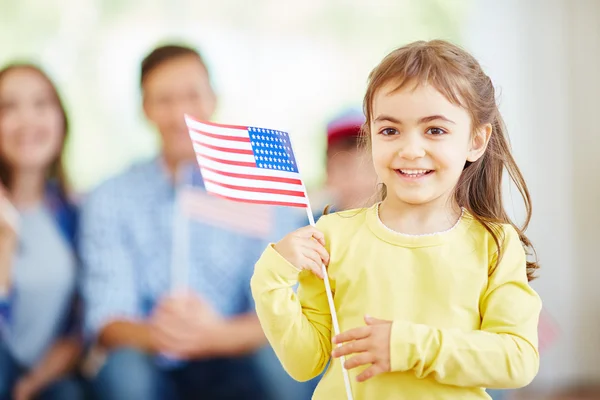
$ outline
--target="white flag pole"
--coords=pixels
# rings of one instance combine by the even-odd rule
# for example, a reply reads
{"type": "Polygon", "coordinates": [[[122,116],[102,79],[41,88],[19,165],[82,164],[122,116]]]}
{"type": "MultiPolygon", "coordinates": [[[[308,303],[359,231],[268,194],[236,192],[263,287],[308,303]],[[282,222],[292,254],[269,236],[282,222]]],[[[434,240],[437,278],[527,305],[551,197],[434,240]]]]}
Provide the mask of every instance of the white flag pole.
{"type": "MultiPolygon", "coordinates": [[[[187,290],[189,283],[189,222],[184,214],[182,206],[182,190],[185,180],[183,175],[184,169],[181,164],[177,166],[174,178],[174,189],[175,197],[173,205],[172,220],[172,240],[171,253],[170,272],[171,276],[170,289],[172,295],[181,290],[187,290]]],[[[170,354],[160,353],[157,358],[157,362],[162,366],[167,368],[171,368],[179,366],[183,362],[170,354]]]]}
{"type": "Polygon", "coordinates": [[[175,198],[173,210],[172,242],[171,265],[171,291],[174,293],[179,290],[188,288],[189,282],[189,224],[188,220],[185,216],[182,206],[182,191],[185,184],[184,173],[184,168],[180,165],[177,169],[175,177],[175,198]]]}
{"type": "MultiPolygon", "coordinates": [[[[327,269],[323,263],[321,267],[330,311],[335,335],[340,334],[340,330],[336,311],[329,280],[327,269]]],[[[345,357],[341,355],[340,360],[348,400],[353,400],[353,399],[348,372],[344,367],[345,357]]],[[[306,207],[308,219],[311,226],[315,227],[315,223],[310,204],[307,197],[308,206],[306,207]]],[[[339,343],[338,347],[342,345],[339,343]]]]}
{"type": "MultiPolygon", "coordinates": [[[[334,335],[340,335],[340,330],[338,320],[332,293],[326,266],[322,263],[321,267],[323,275],[323,279],[324,283],[334,331],[334,335]]],[[[348,371],[344,368],[345,356],[340,357],[341,368],[345,385],[346,392],[348,400],[353,400],[353,396],[348,371]]],[[[306,209],[307,215],[310,225],[314,227],[316,226],[310,203],[306,189],[304,186],[304,182],[302,181],[303,188],[307,204],[306,209]]],[[[288,135],[293,150],[294,148],[291,136],[288,132],[288,135]]],[[[298,172],[299,174],[300,172],[297,160],[296,160],[298,172]]],[[[336,346],[341,346],[341,343],[336,346]]]]}

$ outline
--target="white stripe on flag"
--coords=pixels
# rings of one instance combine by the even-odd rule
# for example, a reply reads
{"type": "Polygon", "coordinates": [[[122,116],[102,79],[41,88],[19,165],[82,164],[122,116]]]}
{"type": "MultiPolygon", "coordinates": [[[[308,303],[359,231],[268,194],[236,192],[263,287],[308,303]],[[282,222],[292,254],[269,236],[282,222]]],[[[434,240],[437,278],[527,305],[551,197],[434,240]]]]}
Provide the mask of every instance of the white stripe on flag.
{"type": "Polygon", "coordinates": [[[209,133],[226,136],[236,137],[240,137],[249,138],[249,134],[247,130],[242,127],[238,128],[233,128],[216,126],[202,123],[190,118],[186,118],[186,122],[189,128],[198,130],[209,133]]]}
{"type": "Polygon", "coordinates": [[[281,178],[296,179],[300,180],[301,177],[299,173],[259,168],[245,167],[226,164],[221,163],[206,159],[200,155],[197,155],[197,160],[200,166],[216,170],[233,173],[260,176],[277,177],[281,178]]]}
{"type": "Polygon", "coordinates": [[[304,192],[304,187],[299,184],[294,184],[277,182],[263,181],[259,181],[255,179],[242,178],[230,177],[206,170],[202,170],[201,172],[204,179],[212,181],[220,182],[227,185],[233,185],[242,187],[259,188],[275,189],[295,191],[304,192]]]}
{"type": "Polygon", "coordinates": [[[230,148],[244,150],[252,150],[252,145],[248,142],[240,142],[213,138],[190,130],[190,135],[193,141],[213,146],[224,148],[230,148]]]}
{"type": "Polygon", "coordinates": [[[243,234],[262,238],[266,238],[271,233],[273,226],[273,214],[270,208],[266,206],[253,204],[234,202],[209,195],[202,190],[191,187],[185,187],[180,189],[180,198],[182,210],[185,216],[192,220],[199,222],[204,223],[243,234]]]}
{"type": "Polygon", "coordinates": [[[240,154],[223,151],[216,150],[205,147],[199,144],[193,143],[194,149],[197,155],[202,155],[219,159],[226,160],[244,162],[254,162],[256,161],[253,155],[240,154]]]}
{"type": "Polygon", "coordinates": [[[306,206],[308,203],[306,197],[302,197],[278,194],[263,193],[232,189],[223,187],[209,182],[205,182],[205,186],[207,191],[229,198],[249,201],[259,201],[273,203],[273,202],[282,203],[286,203],[306,206]]]}

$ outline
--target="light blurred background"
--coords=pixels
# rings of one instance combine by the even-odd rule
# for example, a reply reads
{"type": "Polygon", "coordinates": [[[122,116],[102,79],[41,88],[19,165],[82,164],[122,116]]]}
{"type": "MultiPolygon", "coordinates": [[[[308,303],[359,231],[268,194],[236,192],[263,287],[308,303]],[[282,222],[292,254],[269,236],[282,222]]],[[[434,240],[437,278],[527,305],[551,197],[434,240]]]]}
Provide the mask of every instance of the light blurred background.
{"type": "Polygon", "coordinates": [[[140,0],[0,0],[0,60],[33,59],[48,69],[62,90],[73,121],[73,135],[69,148],[69,167],[75,187],[84,191],[136,160],[156,151],[156,137],[145,123],[142,115],[138,82],[140,60],[157,44],[172,40],[181,41],[198,47],[208,63],[219,99],[215,120],[233,124],[262,126],[288,130],[294,135],[304,174],[309,183],[317,183],[323,172],[322,164],[326,121],[344,107],[361,104],[368,73],[387,52],[412,39],[441,37],[459,41],[470,2],[430,0],[328,1],[313,0],[298,2],[267,0],[244,1],[140,0]]]}
{"type": "MultiPolygon", "coordinates": [[[[584,382],[600,382],[600,273],[596,245],[600,223],[600,129],[596,119],[600,112],[600,0],[379,0],[375,1],[307,0],[300,2],[273,0],[231,1],[153,0],[0,0],[0,64],[15,60],[33,60],[49,71],[61,90],[72,119],[68,166],[74,187],[82,194],[132,163],[156,152],[157,138],[143,118],[140,102],[138,67],[142,57],[156,44],[175,39],[198,47],[207,60],[220,101],[215,121],[233,124],[247,124],[291,131],[305,178],[311,188],[320,186],[324,171],[325,124],[338,110],[361,103],[368,73],[387,52],[412,40],[442,38],[463,45],[478,58],[499,89],[501,110],[507,123],[516,157],[532,191],[534,214],[529,231],[543,267],[534,285],[543,298],[546,310],[558,328],[558,336],[542,356],[542,368],[531,389],[552,390],[584,382]]],[[[522,210],[516,204],[512,213],[522,217],[522,210]]]]}

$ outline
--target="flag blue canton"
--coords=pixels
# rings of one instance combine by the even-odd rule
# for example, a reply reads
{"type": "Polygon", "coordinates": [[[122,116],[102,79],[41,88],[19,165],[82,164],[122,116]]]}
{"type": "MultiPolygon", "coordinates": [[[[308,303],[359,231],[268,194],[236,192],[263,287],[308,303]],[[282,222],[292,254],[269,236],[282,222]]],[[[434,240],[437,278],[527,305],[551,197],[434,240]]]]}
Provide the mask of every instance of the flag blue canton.
{"type": "Polygon", "coordinates": [[[280,131],[268,129],[252,127],[248,127],[248,131],[250,138],[252,149],[256,160],[256,164],[258,168],[292,172],[298,173],[297,165],[288,133],[280,131]]]}

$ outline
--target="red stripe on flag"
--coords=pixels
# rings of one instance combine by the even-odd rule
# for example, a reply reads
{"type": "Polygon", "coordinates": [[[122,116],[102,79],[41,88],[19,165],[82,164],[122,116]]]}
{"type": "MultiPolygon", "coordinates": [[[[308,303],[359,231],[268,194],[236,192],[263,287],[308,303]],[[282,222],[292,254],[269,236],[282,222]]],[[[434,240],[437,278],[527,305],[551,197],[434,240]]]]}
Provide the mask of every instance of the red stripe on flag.
{"type": "Polygon", "coordinates": [[[205,182],[211,183],[225,188],[247,192],[262,193],[272,194],[293,196],[298,197],[305,197],[305,194],[303,192],[288,190],[265,188],[248,187],[227,184],[209,179],[204,179],[205,182]]]}
{"type": "Polygon", "coordinates": [[[193,118],[192,118],[195,122],[199,123],[216,127],[228,128],[232,129],[236,129],[240,130],[247,131],[248,127],[244,126],[230,125],[226,124],[222,124],[211,122],[203,121],[201,122],[193,118]]]}
{"type": "Polygon", "coordinates": [[[246,162],[227,160],[217,158],[209,156],[202,154],[197,154],[200,156],[206,159],[224,164],[233,165],[239,166],[256,168],[257,167],[255,162],[246,162]]]}
{"type": "Polygon", "coordinates": [[[206,132],[193,128],[188,128],[192,131],[201,135],[217,139],[235,141],[235,142],[239,142],[250,143],[250,139],[248,135],[248,137],[241,137],[222,135],[211,133],[206,132]]]}
{"type": "Polygon", "coordinates": [[[247,179],[264,181],[284,183],[291,184],[302,185],[302,181],[298,179],[278,177],[274,177],[261,175],[256,175],[233,173],[202,166],[202,169],[218,174],[229,177],[247,179]]]}
{"type": "Polygon", "coordinates": [[[284,206],[303,208],[305,208],[308,206],[306,204],[277,201],[253,200],[237,198],[223,195],[212,192],[211,191],[211,195],[230,200],[244,203],[261,204],[265,205],[284,206]]]}
{"type": "Polygon", "coordinates": [[[222,147],[211,145],[195,140],[192,141],[197,144],[199,146],[205,147],[214,150],[238,154],[250,155],[254,155],[253,150],[239,149],[222,147]]]}

